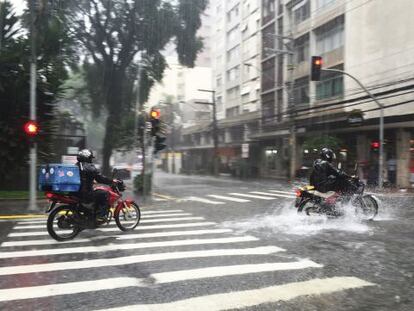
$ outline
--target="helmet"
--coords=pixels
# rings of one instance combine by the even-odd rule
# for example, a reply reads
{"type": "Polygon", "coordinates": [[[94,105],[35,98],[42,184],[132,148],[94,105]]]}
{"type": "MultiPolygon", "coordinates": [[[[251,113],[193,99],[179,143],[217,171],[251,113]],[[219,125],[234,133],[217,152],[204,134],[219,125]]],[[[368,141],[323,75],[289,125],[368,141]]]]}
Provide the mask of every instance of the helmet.
{"type": "Polygon", "coordinates": [[[88,149],[84,149],[80,151],[77,156],[77,161],[80,162],[87,162],[91,163],[94,156],[92,151],[88,149]]]}
{"type": "Polygon", "coordinates": [[[321,151],[320,155],[321,159],[325,160],[329,162],[332,162],[333,159],[336,159],[336,155],[335,154],[332,150],[332,149],[327,148],[323,148],[321,151]]]}

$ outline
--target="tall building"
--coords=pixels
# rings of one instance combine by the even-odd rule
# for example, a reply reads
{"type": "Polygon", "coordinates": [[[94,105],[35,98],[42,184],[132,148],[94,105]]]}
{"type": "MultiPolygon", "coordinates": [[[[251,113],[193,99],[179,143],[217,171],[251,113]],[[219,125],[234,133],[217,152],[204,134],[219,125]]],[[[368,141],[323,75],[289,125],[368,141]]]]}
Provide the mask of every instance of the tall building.
{"type": "Polygon", "coordinates": [[[403,187],[410,186],[410,169],[414,170],[412,149],[413,145],[414,108],[411,103],[401,104],[413,98],[409,91],[412,87],[414,58],[411,50],[414,45],[414,22],[410,15],[414,8],[414,3],[409,0],[400,0],[397,5],[385,0],[372,1],[316,0],[261,0],[262,12],[261,24],[262,44],[261,58],[262,78],[261,90],[262,104],[262,122],[260,130],[250,137],[260,142],[262,158],[260,175],[272,177],[287,177],[289,164],[295,173],[310,165],[318,148],[311,148],[317,136],[328,136],[337,140],[342,162],[349,167],[357,160],[361,165],[361,176],[371,182],[378,176],[378,138],[379,108],[353,80],[338,72],[323,72],[320,82],[310,82],[310,56],[317,55],[323,56],[323,68],[344,71],[356,77],[374,93],[385,107],[385,164],[397,162],[397,176],[393,178],[393,163],[385,167],[385,175],[389,181],[403,187]]]}

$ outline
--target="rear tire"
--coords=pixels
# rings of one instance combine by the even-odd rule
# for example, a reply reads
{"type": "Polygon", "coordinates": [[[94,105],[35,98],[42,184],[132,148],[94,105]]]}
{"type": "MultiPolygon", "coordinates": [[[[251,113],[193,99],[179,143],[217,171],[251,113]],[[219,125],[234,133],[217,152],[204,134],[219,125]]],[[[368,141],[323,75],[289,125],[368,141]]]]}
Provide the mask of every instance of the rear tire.
{"type": "Polygon", "coordinates": [[[77,214],[75,208],[69,205],[62,205],[52,210],[52,211],[49,215],[47,221],[47,229],[50,236],[57,241],[65,241],[70,240],[74,238],[78,235],[81,230],[81,228],[73,223],[73,215],[77,214]],[[56,231],[62,229],[62,232],[56,231]]]}
{"type": "Polygon", "coordinates": [[[311,200],[311,199],[307,199],[303,201],[302,201],[299,206],[298,209],[298,213],[305,212],[305,213],[307,216],[311,216],[311,213],[320,214],[317,210],[321,209],[320,208],[320,206],[316,203],[311,200]]]}
{"type": "Polygon", "coordinates": [[[139,207],[135,202],[131,202],[128,207],[125,207],[125,205],[122,205],[121,208],[117,208],[115,211],[114,216],[116,223],[119,229],[123,231],[130,231],[136,228],[138,225],[140,221],[141,215],[139,207]]]}

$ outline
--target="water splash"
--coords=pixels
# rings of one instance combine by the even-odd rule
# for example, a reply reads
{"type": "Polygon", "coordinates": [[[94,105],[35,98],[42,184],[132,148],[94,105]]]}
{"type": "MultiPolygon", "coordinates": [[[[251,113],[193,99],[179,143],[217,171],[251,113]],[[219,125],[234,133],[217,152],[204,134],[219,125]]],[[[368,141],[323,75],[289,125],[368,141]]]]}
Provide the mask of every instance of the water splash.
{"type": "Polygon", "coordinates": [[[330,230],[339,231],[351,232],[360,234],[370,232],[372,229],[369,223],[356,215],[352,207],[344,206],[344,216],[337,218],[329,218],[324,215],[310,216],[303,214],[298,214],[296,208],[293,207],[291,202],[283,206],[274,206],[275,210],[271,214],[257,215],[251,218],[238,221],[222,222],[223,226],[232,228],[234,230],[241,233],[252,232],[268,232],[267,235],[284,234],[298,236],[306,236],[315,235],[324,231],[330,230]]]}

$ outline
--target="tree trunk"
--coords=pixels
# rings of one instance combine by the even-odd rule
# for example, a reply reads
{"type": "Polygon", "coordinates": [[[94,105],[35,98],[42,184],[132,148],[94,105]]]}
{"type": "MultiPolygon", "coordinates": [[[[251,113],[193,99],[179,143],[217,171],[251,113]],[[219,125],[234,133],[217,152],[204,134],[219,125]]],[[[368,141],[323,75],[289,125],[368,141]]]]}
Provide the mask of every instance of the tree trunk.
{"type": "Polygon", "coordinates": [[[121,122],[121,117],[123,110],[123,106],[124,102],[123,97],[122,87],[124,80],[124,73],[115,73],[111,76],[110,81],[107,85],[108,89],[106,106],[108,111],[108,117],[106,121],[106,128],[102,152],[103,156],[102,169],[103,174],[110,176],[111,171],[110,164],[110,160],[113,150],[116,145],[117,136],[118,128],[121,122]]]}

